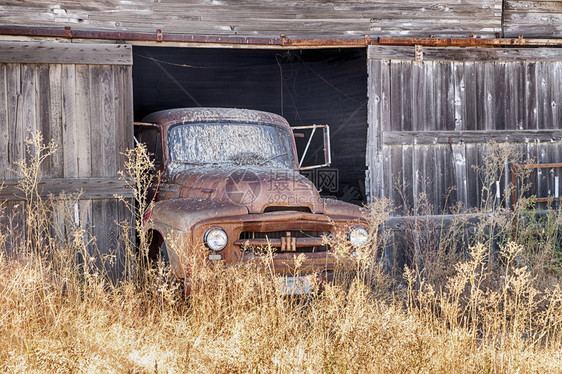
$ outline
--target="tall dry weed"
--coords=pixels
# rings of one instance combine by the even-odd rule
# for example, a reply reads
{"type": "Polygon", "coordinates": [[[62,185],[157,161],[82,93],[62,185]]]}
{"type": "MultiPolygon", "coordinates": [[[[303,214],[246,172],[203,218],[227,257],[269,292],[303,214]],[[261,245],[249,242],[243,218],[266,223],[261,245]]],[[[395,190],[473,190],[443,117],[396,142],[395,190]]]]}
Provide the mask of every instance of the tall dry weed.
{"type": "MultiPolygon", "coordinates": [[[[562,371],[562,291],[556,269],[541,271],[537,268],[551,257],[555,240],[557,213],[546,221],[553,227],[538,234],[534,228],[524,235],[524,219],[518,220],[518,234],[490,243],[483,225],[482,242],[459,248],[454,242],[454,235],[464,235],[471,222],[460,223],[448,233],[440,252],[420,256],[421,265],[405,269],[403,282],[386,272],[382,252],[386,245],[386,233],[380,230],[391,209],[387,201],[378,201],[369,207],[372,241],[361,253],[355,269],[340,268],[341,275],[335,282],[316,287],[313,294],[287,297],[280,292],[277,279],[270,269],[271,253],[263,253],[261,266],[249,264],[232,267],[206,266],[196,257],[184,259],[193,265],[190,282],[192,294],[188,301],[178,296],[176,285],[165,280],[168,269],[161,261],[139,276],[146,261],[142,259],[144,244],[136,243],[129,228],[123,232],[129,236],[129,267],[120,283],[109,282],[90,247],[90,233],[73,218],[78,196],[64,195],[46,200],[40,231],[39,242],[18,248],[16,257],[0,251],[0,371],[14,373],[74,372],[157,373],[230,373],[234,372],[319,373],[355,372],[360,373],[479,373],[483,372],[506,373],[556,373],[562,371]],[[450,269],[439,276],[431,276],[424,268],[424,264],[447,264],[450,269]],[[458,257],[449,256],[452,249],[461,251],[458,257]]],[[[343,255],[348,248],[344,240],[334,244],[343,255]]],[[[0,227],[0,241],[5,240],[6,227],[0,227]]],[[[294,274],[300,274],[298,258],[294,265],[294,274]]],[[[134,163],[139,171],[147,168],[134,163]]]]}

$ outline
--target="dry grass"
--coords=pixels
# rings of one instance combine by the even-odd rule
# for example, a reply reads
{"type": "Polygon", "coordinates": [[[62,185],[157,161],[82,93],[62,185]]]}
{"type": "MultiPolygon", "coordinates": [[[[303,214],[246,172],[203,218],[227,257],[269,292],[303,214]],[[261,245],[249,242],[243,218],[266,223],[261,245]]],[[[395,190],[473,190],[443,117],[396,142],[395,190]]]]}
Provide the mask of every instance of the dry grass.
{"type": "MultiPolygon", "coordinates": [[[[269,270],[248,266],[209,269],[202,266],[193,266],[193,294],[188,302],[181,298],[175,284],[166,281],[167,270],[160,265],[149,271],[138,271],[141,265],[131,247],[128,273],[118,285],[110,281],[98,259],[92,260],[88,253],[84,230],[63,217],[51,221],[54,204],[44,203],[44,219],[40,220],[42,246],[28,244],[0,254],[0,368],[4,372],[79,372],[170,373],[199,372],[275,372],[462,373],[557,373],[562,371],[562,294],[557,264],[558,255],[551,234],[508,236],[502,241],[483,236],[448,263],[448,270],[428,278],[422,267],[405,268],[402,278],[391,278],[382,268],[380,257],[381,233],[373,231],[373,245],[354,272],[340,274],[337,282],[312,295],[298,298],[280,295],[269,270]],[[65,235],[54,229],[57,225],[66,224],[65,235]]],[[[380,222],[388,213],[388,203],[376,202],[368,213],[374,223],[380,222]]],[[[438,255],[451,260],[446,248],[438,248],[438,255]]],[[[558,223],[558,214],[553,214],[544,224],[558,223]]],[[[0,226],[0,240],[6,240],[6,228],[0,226]]],[[[58,202],[73,206],[71,197],[58,202]]],[[[433,259],[436,264],[446,261],[433,259]]]]}

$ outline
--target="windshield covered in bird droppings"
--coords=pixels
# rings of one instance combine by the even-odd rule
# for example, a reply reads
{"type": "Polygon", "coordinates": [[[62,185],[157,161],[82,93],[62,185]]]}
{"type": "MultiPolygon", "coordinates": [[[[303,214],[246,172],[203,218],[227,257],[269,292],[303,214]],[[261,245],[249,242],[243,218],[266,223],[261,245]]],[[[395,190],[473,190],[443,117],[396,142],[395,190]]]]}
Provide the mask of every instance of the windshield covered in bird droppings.
{"type": "Polygon", "coordinates": [[[292,140],[292,136],[286,128],[271,124],[223,123],[190,123],[188,124],[178,124],[171,127],[168,132],[168,143],[171,162],[177,165],[222,165],[245,166],[265,166],[279,168],[294,168],[294,158],[292,140]]]}

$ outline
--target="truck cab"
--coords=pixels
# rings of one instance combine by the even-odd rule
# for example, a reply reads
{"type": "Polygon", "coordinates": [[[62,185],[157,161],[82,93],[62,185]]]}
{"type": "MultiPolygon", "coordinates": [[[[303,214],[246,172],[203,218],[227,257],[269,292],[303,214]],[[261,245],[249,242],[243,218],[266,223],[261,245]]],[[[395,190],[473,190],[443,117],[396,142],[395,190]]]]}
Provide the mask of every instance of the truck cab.
{"type": "Polygon", "coordinates": [[[301,273],[320,273],[329,278],[337,261],[327,238],[339,237],[349,241],[350,252],[365,245],[368,239],[368,225],[359,206],[322,197],[312,182],[300,174],[293,130],[284,118],[276,114],[252,110],[224,108],[180,108],[152,113],[136,124],[135,133],[137,140],[145,144],[157,170],[161,175],[161,181],[154,193],[154,204],[145,216],[150,218],[147,222],[154,235],[149,255],[154,256],[164,251],[177,278],[189,279],[189,258],[195,254],[206,261],[233,264],[242,261],[255,261],[266,247],[272,254],[274,272],[280,275],[289,275],[294,266],[295,256],[301,256],[301,273]]]}

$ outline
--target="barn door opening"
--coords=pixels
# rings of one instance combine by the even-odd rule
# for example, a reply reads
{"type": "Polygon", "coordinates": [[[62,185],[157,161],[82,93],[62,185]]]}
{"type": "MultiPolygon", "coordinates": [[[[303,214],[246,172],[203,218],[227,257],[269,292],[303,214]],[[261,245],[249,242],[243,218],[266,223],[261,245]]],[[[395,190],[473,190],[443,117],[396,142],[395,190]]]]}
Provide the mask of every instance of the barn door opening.
{"type": "MultiPolygon", "coordinates": [[[[133,48],[133,77],[135,121],[141,121],[144,116],[154,111],[180,107],[229,107],[255,109],[271,112],[284,116],[292,126],[329,125],[332,149],[330,166],[304,172],[325,194],[359,204],[365,203],[365,160],[367,125],[367,85],[366,52],[365,48],[297,50],[260,50],[205,48],[155,47],[144,47],[138,46],[133,48]]],[[[306,162],[316,164],[325,157],[323,143],[312,140],[307,151],[306,162]]],[[[307,142],[297,140],[298,152],[302,154],[307,142]]]]}

